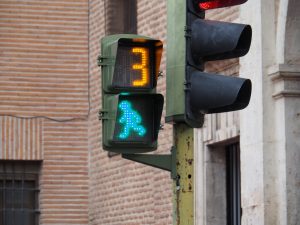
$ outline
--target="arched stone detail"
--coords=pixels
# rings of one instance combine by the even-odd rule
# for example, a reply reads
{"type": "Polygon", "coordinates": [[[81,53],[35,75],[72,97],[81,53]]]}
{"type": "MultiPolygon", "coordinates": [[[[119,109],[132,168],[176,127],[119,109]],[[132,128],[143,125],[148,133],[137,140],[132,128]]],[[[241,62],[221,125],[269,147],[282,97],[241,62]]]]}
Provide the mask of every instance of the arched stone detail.
{"type": "Polygon", "coordinates": [[[280,0],[278,12],[277,35],[277,60],[278,64],[287,64],[291,65],[300,64],[300,17],[300,1],[296,0],[280,0]]]}
{"type": "Polygon", "coordinates": [[[288,8],[286,25],[285,52],[285,63],[288,64],[300,64],[300,12],[300,1],[298,0],[289,0],[288,8]]]}

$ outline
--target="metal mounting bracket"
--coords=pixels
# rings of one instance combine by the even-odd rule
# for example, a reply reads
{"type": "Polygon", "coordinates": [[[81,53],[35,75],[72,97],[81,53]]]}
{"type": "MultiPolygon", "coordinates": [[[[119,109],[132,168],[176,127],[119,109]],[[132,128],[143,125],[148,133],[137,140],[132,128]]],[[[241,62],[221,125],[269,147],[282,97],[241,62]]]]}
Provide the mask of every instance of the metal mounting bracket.
{"type": "Polygon", "coordinates": [[[176,179],[177,175],[176,166],[176,147],[173,146],[171,149],[171,154],[167,155],[160,155],[140,154],[122,154],[122,157],[126,159],[141,163],[147,165],[164,170],[171,172],[171,178],[176,179]]]}
{"type": "Polygon", "coordinates": [[[115,65],[115,58],[106,56],[99,55],[101,56],[98,56],[97,60],[97,64],[99,67],[102,66],[111,66],[115,65]]]}

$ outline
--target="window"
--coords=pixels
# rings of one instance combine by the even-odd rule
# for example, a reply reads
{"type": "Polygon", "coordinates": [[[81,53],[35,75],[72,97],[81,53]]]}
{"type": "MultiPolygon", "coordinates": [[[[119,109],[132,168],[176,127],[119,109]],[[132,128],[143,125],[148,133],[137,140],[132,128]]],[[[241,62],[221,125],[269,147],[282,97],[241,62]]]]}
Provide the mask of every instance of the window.
{"type": "Polygon", "coordinates": [[[137,1],[135,0],[104,0],[105,5],[106,19],[106,33],[107,35],[118,34],[136,34],[137,32],[137,1]]]}
{"type": "Polygon", "coordinates": [[[240,169],[240,150],[238,138],[234,138],[223,142],[210,145],[207,152],[206,161],[206,213],[207,225],[241,225],[241,189],[240,184],[241,180],[240,169]]]}
{"type": "Polygon", "coordinates": [[[38,201],[39,187],[38,178],[40,165],[38,162],[18,161],[0,161],[0,225],[38,225],[39,218],[38,201]]]}
{"type": "Polygon", "coordinates": [[[237,144],[233,144],[226,147],[226,172],[227,194],[227,225],[240,225],[241,223],[241,199],[240,176],[240,150],[238,142],[237,144]]]}

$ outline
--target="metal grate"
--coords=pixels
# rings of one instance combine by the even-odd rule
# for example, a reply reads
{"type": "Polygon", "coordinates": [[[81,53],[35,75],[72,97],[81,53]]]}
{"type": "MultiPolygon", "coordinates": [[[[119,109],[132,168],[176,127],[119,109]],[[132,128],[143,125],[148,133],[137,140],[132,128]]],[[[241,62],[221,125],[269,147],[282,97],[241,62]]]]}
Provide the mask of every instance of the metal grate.
{"type": "Polygon", "coordinates": [[[39,178],[40,162],[16,161],[0,161],[0,225],[39,225],[39,217],[40,211],[38,210],[39,206],[38,203],[39,187],[38,176],[39,178]]]}

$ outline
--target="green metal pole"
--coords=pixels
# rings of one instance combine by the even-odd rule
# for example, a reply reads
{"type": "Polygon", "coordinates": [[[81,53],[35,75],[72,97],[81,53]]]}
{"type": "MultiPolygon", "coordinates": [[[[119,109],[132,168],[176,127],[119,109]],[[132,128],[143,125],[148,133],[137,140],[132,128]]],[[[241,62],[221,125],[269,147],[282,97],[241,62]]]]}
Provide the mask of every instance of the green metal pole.
{"type": "Polygon", "coordinates": [[[174,125],[174,144],[177,149],[176,154],[177,177],[178,178],[174,179],[173,188],[173,213],[173,225],[194,225],[194,142],[193,129],[182,123],[174,125]]]}
{"type": "MultiPolygon", "coordinates": [[[[166,122],[185,121],[185,92],[186,49],[186,24],[187,0],[167,0],[167,69],[166,67],[167,77],[166,116],[166,122]]],[[[194,225],[194,150],[193,129],[189,127],[184,123],[176,123],[173,128],[174,132],[174,141],[176,167],[172,176],[174,180],[173,189],[173,225],[194,225]]]]}

